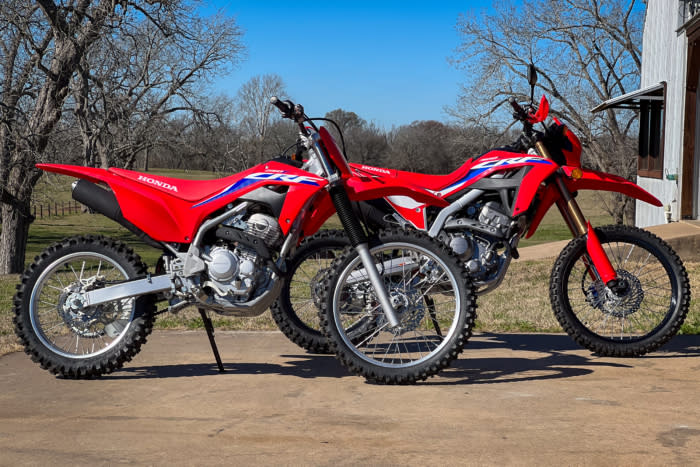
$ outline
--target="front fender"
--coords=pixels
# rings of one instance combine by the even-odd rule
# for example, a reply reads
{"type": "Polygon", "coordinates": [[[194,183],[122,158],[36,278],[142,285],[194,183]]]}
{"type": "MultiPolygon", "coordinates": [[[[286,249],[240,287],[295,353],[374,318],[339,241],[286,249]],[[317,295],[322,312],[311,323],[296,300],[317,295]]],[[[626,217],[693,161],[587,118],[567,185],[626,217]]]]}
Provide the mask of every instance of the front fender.
{"type": "Polygon", "coordinates": [[[568,177],[565,178],[565,182],[570,191],[574,192],[580,190],[596,190],[617,192],[648,203],[658,207],[662,206],[661,201],[635,183],[616,175],[585,169],[582,170],[582,177],[575,179],[570,177],[575,168],[568,166],[561,167],[568,177]]]}
{"type": "MultiPolygon", "coordinates": [[[[565,184],[569,191],[573,193],[580,190],[592,190],[617,192],[648,203],[658,207],[662,206],[662,202],[642,188],[630,181],[619,176],[602,172],[586,169],[581,169],[582,174],[581,178],[570,178],[575,167],[563,166],[562,169],[567,176],[563,178],[565,184]]],[[[550,208],[561,196],[554,184],[550,184],[540,192],[540,202],[525,238],[530,238],[535,232],[542,219],[550,208]]]]}

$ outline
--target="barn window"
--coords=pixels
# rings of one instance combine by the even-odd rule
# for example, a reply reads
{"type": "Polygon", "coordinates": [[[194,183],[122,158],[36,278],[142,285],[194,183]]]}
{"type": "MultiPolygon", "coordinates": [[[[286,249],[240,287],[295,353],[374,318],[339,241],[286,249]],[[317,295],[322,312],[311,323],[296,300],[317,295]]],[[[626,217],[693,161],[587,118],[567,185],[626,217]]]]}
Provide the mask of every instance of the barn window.
{"type": "Polygon", "coordinates": [[[658,178],[663,178],[663,156],[665,125],[665,111],[666,81],[659,84],[628,93],[622,96],[605,101],[591,111],[596,112],[611,108],[639,110],[638,175],[643,177],[658,178]]]}
{"type": "Polygon", "coordinates": [[[663,101],[642,100],[640,103],[640,115],[638,171],[638,175],[647,177],[658,178],[662,178],[663,172],[663,150],[664,128],[664,116],[663,101]]]}

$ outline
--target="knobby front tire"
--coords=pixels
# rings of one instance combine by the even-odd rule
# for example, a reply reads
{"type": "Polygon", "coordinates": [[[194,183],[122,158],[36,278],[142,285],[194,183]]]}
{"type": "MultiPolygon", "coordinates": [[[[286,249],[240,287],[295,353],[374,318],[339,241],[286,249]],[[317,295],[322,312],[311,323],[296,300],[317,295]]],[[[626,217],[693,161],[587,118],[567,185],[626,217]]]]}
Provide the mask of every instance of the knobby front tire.
{"type": "Polygon", "coordinates": [[[560,254],[554,265],[550,282],[550,298],[555,316],[565,331],[580,345],[602,356],[623,357],[639,356],[658,349],[678,332],[687,314],[690,300],[690,288],[687,273],[678,255],[662,240],[649,232],[635,227],[614,225],[594,229],[620,280],[624,280],[628,289],[622,293],[612,291],[599,280],[593,280],[586,251],[586,237],[580,237],[571,241],[560,254]]]}
{"type": "Polygon", "coordinates": [[[78,293],[145,276],[146,267],[132,249],[118,241],[99,236],[76,236],[51,245],[39,255],[23,274],[14,299],[14,318],[15,330],[29,356],[44,369],[67,378],[92,378],[117,370],[136,355],[152,330],[155,310],[152,297],[129,298],[94,306],[80,306],[78,293]]]}

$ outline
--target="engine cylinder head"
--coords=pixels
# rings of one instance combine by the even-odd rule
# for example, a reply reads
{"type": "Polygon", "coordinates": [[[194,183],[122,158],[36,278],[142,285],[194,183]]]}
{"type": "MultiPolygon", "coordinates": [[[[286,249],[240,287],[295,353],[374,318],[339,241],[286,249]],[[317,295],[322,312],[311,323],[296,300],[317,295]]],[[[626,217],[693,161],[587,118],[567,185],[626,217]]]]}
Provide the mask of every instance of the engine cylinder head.
{"type": "Polygon", "coordinates": [[[275,244],[281,235],[282,232],[276,219],[268,215],[260,213],[254,213],[246,221],[247,226],[246,233],[254,236],[263,239],[264,243],[269,246],[275,244]]]}

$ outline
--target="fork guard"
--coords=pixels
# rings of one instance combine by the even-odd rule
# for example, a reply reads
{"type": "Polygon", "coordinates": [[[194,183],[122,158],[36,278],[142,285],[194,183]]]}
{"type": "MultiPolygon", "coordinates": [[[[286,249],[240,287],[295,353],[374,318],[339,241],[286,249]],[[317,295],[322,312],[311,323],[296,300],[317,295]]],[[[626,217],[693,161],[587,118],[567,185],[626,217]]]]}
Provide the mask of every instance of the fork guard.
{"type": "Polygon", "coordinates": [[[604,284],[608,285],[609,283],[617,278],[616,272],[603,248],[590,222],[587,222],[587,230],[586,249],[598,275],[604,284]]]}

